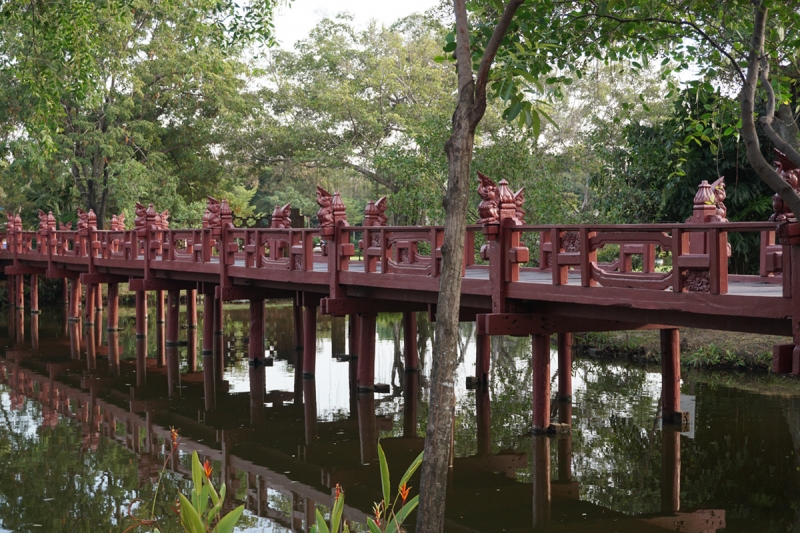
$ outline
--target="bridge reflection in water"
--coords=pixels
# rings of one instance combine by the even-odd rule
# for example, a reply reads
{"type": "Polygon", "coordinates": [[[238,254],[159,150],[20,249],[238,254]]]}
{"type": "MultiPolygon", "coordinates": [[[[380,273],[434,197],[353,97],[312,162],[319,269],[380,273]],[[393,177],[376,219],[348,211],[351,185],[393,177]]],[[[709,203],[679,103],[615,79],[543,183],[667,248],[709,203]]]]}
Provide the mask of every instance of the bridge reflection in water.
{"type": "MultiPolygon", "coordinates": [[[[185,339],[167,346],[137,338],[126,330],[109,332],[102,343],[92,327],[59,320],[56,314],[40,325],[35,314],[24,333],[25,317],[12,310],[8,318],[10,347],[0,368],[0,377],[10,392],[12,407],[27,398],[41,403],[43,426],[55,426],[62,416],[81,423],[82,451],[95,449],[101,439],[111,439],[138,455],[140,483],[150,483],[158,476],[171,425],[180,429],[183,451],[197,450],[201,457],[210,459],[231,493],[245,502],[249,512],[293,531],[307,531],[316,505],[330,507],[335,484],[344,486],[347,496],[345,519],[363,524],[381,492],[377,462],[378,438],[386,451],[396,479],[423,447],[426,366],[430,358],[430,326],[420,321],[418,369],[407,369],[400,348],[400,320],[377,323],[378,337],[392,340],[377,343],[376,378],[392,384],[387,393],[358,391],[356,379],[358,359],[347,355],[346,321],[334,318],[321,320],[318,351],[330,357],[318,357],[316,377],[303,379],[303,367],[292,336],[290,307],[266,307],[266,364],[248,364],[248,310],[229,309],[213,353],[197,358],[196,328],[186,328],[185,339]]],[[[596,452],[579,442],[587,457],[573,456],[574,438],[584,441],[603,428],[576,424],[575,434],[531,435],[527,424],[515,424],[503,402],[503,388],[516,389],[530,379],[529,371],[520,373],[521,384],[497,375],[494,387],[479,379],[473,392],[459,391],[459,433],[455,435],[447,509],[447,531],[524,531],[533,528],[560,531],[672,531],[698,532],[725,529],[725,509],[685,509],[681,504],[681,428],[671,425],[647,434],[661,441],[660,450],[643,440],[640,447],[661,456],[660,468],[631,462],[626,468],[645,477],[655,474],[661,506],[653,509],[653,499],[642,494],[644,513],[627,513],[598,503],[597,486],[582,487],[572,472],[577,464],[581,472],[596,452]]],[[[510,366],[502,362],[513,350],[513,344],[497,345],[492,353],[494,372],[512,371],[520,359],[512,358],[510,366]]],[[[465,363],[460,366],[461,383],[474,359],[478,375],[483,363],[468,333],[464,339],[465,363]]],[[[554,418],[567,425],[573,421],[573,400],[555,400],[554,418]]],[[[189,465],[177,459],[168,468],[189,478],[189,465]]],[[[580,398],[574,407],[587,412],[587,398],[580,398]]],[[[203,324],[189,311],[187,325],[203,324]]],[[[231,508],[240,502],[231,498],[227,505],[231,508]]],[[[657,396],[649,405],[656,410],[657,396]]],[[[657,420],[655,410],[648,417],[657,420]]]]}

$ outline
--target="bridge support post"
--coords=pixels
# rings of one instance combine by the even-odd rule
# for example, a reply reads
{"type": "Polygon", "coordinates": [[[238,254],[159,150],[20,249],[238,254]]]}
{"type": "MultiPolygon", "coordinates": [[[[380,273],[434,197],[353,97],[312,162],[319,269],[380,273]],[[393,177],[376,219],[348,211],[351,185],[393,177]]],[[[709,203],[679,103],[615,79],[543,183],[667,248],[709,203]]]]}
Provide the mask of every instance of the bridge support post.
{"type": "MultiPolygon", "coordinates": [[[[86,326],[90,325],[94,326],[94,305],[96,297],[95,294],[98,285],[87,283],[85,293],[84,322],[86,326]]],[[[87,332],[87,343],[95,341],[95,336],[89,337],[87,332]]]]}
{"type": "Polygon", "coordinates": [[[39,313],[31,313],[31,346],[33,350],[38,350],[39,346],[39,313]]]}
{"type": "Polygon", "coordinates": [[[180,381],[179,359],[178,352],[179,321],[180,307],[180,290],[168,290],[167,299],[166,347],[166,357],[168,388],[169,397],[171,397],[177,394],[180,381]]]}
{"type": "MultiPolygon", "coordinates": [[[[790,246],[790,261],[791,269],[790,278],[791,288],[793,324],[793,342],[794,346],[792,354],[792,360],[791,371],[793,375],[800,376],[800,245],[795,244],[790,246]]],[[[784,258],[786,254],[786,246],[784,246],[784,258]]],[[[784,272],[784,278],[786,278],[786,273],[784,272]]]]}
{"type": "Polygon", "coordinates": [[[145,291],[136,291],[135,295],[136,299],[135,319],[136,333],[136,361],[137,387],[142,387],[146,384],[147,350],[147,304],[145,291]]]}
{"type": "Polygon", "coordinates": [[[403,311],[403,318],[404,342],[405,372],[417,371],[419,365],[418,360],[417,337],[417,317],[415,312],[411,311],[403,311]]]}
{"type": "Polygon", "coordinates": [[[69,281],[66,277],[61,280],[61,303],[64,307],[69,305],[69,281]]]}
{"type": "Polygon", "coordinates": [[[351,361],[357,359],[360,342],[358,330],[359,323],[358,314],[350,314],[348,317],[348,353],[350,356],[351,361]]]}
{"type": "Polygon", "coordinates": [[[358,416],[359,438],[362,464],[373,463],[378,459],[377,445],[378,443],[378,434],[377,421],[375,413],[375,401],[373,392],[358,394],[358,416]]]}
{"type": "Polygon", "coordinates": [[[681,422],[675,418],[681,417],[680,410],[680,357],[679,330],[674,328],[660,330],[662,374],[662,418],[664,422],[681,422]]]}
{"type": "Polygon", "coordinates": [[[108,332],[119,332],[119,283],[108,283],[108,306],[107,329],[108,332]]]}
{"type": "Polygon", "coordinates": [[[79,321],[80,317],[81,282],[79,278],[71,279],[70,286],[69,317],[73,321],[79,321]]]}
{"type": "Polygon", "coordinates": [[[303,378],[313,378],[315,374],[316,350],[317,305],[313,302],[308,302],[304,301],[303,304],[303,363],[303,378]]]}
{"type": "MultiPolygon", "coordinates": [[[[557,333],[558,360],[558,400],[563,401],[572,401],[572,357],[573,333],[557,333]]],[[[566,423],[571,424],[568,420],[566,423]]]]}
{"type": "Polygon", "coordinates": [[[249,341],[248,350],[250,385],[250,425],[256,425],[264,422],[265,379],[265,369],[263,364],[264,354],[264,298],[254,298],[250,300],[249,317],[249,341]]]}
{"type": "Polygon", "coordinates": [[[550,438],[542,435],[535,435],[532,439],[532,449],[533,495],[533,529],[541,528],[550,520],[551,505],[551,475],[550,438]]]}
{"type": "Polygon", "coordinates": [[[661,483],[661,511],[665,514],[672,514],[680,511],[680,434],[677,428],[670,426],[662,426],[662,460],[661,483]]]}
{"type": "Polygon", "coordinates": [[[549,335],[543,334],[532,334],[532,372],[533,376],[532,391],[533,414],[532,418],[533,433],[539,433],[547,432],[550,425],[550,342],[549,335]]]}
{"type": "Polygon", "coordinates": [[[488,384],[489,379],[491,356],[491,336],[489,335],[478,333],[476,336],[476,377],[479,384],[488,384]]]}
{"type": "Polygon", "coordinates": [[[317,439],[318,431],[316,389],[315,378],[303,379],[303,403],[304,419],[305,441],[306,446],[310,446],[314,444],[317,439]]]}
{"type": "Polygon", "coordinates": [[[38,284],[39,278],[37,274],[31,274],[30,279],[30,300],[31,314],[39,314],[39,291],[38,284]]]}
{"type": "Polygon", "coordinates": [[[214,302],[214,347],[216,376],[217,386],[221,386],[224,378],[224,366],[225,362],[224,345],[223,322],[224,312],[223,301],[215,295],[214,302]]]}
{"type": "Polygon", "coordinates": [[[115,330],[108,332],[108,348],[109,370],[110,376],[115,377],[119,377],[120,373],[120,363],[119,332],[115,330]]]}
{"type": "Polygon", "coordinates": [[[417,437],[417,428],[419,388],[419,372],[408,372],[405,376],[403,415],[404,426],[403,427],[403,437],[408,438],[413,438],[417,437]]]}
{"type": "Polygon", "coordinates": [[[198,321],[197,316],[197,289],[186,289],[187,306],[186,310],[187,318],[187,363],[189,372],[195,372],[197,368],[197,325],[198,321]]]}
{"type": "Polygon", "coordinates": [[[24,275],[14,275],[15,281],[15,301],[16,299],[15,307],[19,310],[24,310],[24,275]]]}
{"type": "Polygon", "coordinates": [[[216,405],[215,398],[216,385],[215,380],[214,341],[214,323],[215,302],[214,295],[215,289],[214,285],[203,283],[203,318],[202,351],[204,383],[204,406],[206,411],[210,411],[214,410],[216,405]]]}
{"type": "Polygon", "coordinates": [[[303,350],[304,346],[304,329],[303,320],[302,297],[302,292],[296,291],[294,297],[293,306],[294,338],[295,350],[299,352],[303,350]]]}
{"type": "Polygon", "coordinates": [[[97,284],[95,291],[95,299],[94,306],[96,312],[103,312],[102,284],[97,284]]]}
{"type": "MultiPolygon", "coordinates": [[[[558,465],[558,478],[559,482],[570,482],[572,479],[572,470],[571,466],[572,454],[572,436],[569,434],[562,438],[558,439],[558,449],[557,453],[558,465]]],[[[573,406],[571,401],[559,402],[558,409],[558,413],[559,423],[569,425],[571,428],[573,406]]]]}
{"type": "Polygon", "coordinates": [[[358,392],[372,392],[374,389],[374,370],[375,348],[376,320],[376,314],[364,313],[366,314],[359,314],[359,324],[358,328],[360,341],[358,363],[358,392]]]}
{"type": "Polygon", "coordinates": [[[165,328],[165,314],[164,293],[163,289],[155,291],[156,315],[156,342],[157,350],[156,354],[158,366],[164,366],[166,358],[166,350],[167,342],[165,328]]]}

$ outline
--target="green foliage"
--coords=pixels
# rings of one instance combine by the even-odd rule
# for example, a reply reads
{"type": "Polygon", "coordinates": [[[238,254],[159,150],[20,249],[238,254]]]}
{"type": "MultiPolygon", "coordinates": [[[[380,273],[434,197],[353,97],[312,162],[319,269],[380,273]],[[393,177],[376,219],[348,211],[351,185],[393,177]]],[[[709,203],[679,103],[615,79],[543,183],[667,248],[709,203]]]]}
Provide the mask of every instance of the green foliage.
{"type": "Polygon", "coordinates": [[[218,494],[210,479],[210,468],[207,464],[205,468],[200,462],[197,452],[192,451],[192,474],[193,486],[190,502],[183,494],[179,494],[181,523],[187,533],[231,533],[244,510],[244,505],[239,506],[224,516],[219,516],[226,495],[226,486],[224,482],[218,494]]]}

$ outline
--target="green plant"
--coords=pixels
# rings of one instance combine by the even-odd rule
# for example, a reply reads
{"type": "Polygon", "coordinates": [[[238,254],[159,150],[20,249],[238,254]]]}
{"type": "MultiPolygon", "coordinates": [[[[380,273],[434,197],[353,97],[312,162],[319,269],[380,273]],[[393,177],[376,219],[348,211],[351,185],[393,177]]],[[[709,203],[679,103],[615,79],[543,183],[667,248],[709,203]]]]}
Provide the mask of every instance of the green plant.
{"type": "MultiPolygon", "coordinates": [[[[422,463],[423,453],[421,452],[409,466],[399,483],[397,493],[392,499],[390,474],[388,464],[383,450],[379,443],[378,451],[383,499],[374,505],[375,518],[367,517],[367,524],[371,533],[392,533],[399,532],[404,521],[413,510],[417,507],[419,499],[418,495],[408,500],[410,489],[407,483],[422,463]]],[[[326,523],[322,514],[317,508],[316,513],[316,524],[311,527],[311,533],[330,533],[339,531],[344,505],[344,492],[337,483],[333,510],[332,508],[330,528],[326,523]]],[[[344,523],[344,532],[349,533],[348,525],[344,523]]]]}
{"type": "Polygon", "coordinates": [[[211,467],[208,461],[202,466],[196,452],[192,452],[192,477],[194,486],[191,495],[191,503],[183,494],[179,494],[181,524],[187,533],[231,533],[244,510],[244,505],[241,505],[226,515],[218,519],[226,493],[226,485],[223,483],[218,494],[210,478],[211,472],[211,467]]]}

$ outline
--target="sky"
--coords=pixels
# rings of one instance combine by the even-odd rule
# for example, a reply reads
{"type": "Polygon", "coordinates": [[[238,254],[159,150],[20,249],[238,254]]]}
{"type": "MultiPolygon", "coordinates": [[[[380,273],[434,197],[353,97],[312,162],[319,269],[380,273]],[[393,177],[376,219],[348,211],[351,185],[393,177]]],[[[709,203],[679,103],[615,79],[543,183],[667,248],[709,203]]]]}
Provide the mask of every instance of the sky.
{"type": "Polygon", "coordinates": [[[332,16],[340,12],[347,11],[354,15],[356,27],[363,27],[372,20],[388,25],[403,17],[416,12],[422,12],[438,4],[437,0],[301,0],[294,0],[287,6],[281,6],[275,21],[275,35],[281,47],[287,49],[292,48],[295,42],[306,37],[319,20],[327,16],[332,16]]]}

